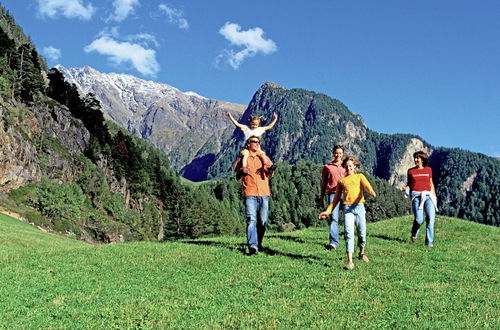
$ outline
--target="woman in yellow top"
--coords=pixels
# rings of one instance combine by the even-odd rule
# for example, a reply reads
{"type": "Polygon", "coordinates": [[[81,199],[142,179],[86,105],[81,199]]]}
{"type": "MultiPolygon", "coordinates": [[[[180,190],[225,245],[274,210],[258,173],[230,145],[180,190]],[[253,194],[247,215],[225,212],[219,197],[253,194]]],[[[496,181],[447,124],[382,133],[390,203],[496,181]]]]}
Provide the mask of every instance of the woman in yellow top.
{"type": "Polygon", "coordinates": [[[325,212],[319,213],[319,218],[322,219],[328,216],[340,201],[340,196],[343,195],[344,227],[344,238],[346,243],[347,263],[345,268],[349,270],[354,268],[353,260],[354,244],[354,227],[357,227],[359,253],[358,258],[363,261],[368,262],[369,260],[365,253],[366,239],[366,225],[363,189],[372,196],[377,196],[366,177],[361,173],[357,173],[357,169],[361,164],[355,157],[347,157],[343,162],[343,166],[346,170],[346,176],[338,181],[334,199],[325,212]]]}

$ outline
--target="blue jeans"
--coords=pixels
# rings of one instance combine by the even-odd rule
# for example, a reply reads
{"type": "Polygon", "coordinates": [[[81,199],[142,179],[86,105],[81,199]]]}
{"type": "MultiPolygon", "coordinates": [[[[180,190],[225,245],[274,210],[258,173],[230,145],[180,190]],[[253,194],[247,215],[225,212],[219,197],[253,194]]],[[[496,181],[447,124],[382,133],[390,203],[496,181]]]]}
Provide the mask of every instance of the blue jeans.
{"type": "Polygon", "coordinates": [[[419,230],[424,221],[424,210],[426,215],[426,236],[425,243],[428,247],[433,245],[434,235],[435,211],[435,207],[430,197],[431,196],[426,196],[425,198],[423,209],[418,209],[421,201],[421,196],[415,197],[412,201],[412,208],[414,215],[414,220],[412,229],[411,233],[413,237],[418,237],[419,230]]]}
{"type": "Polygon", "coordinates": [[[266,226],[268,219],[268,211],[269,197],[252,196],[248,196],[245,200],[246,208],[247,230],[247,242],[249,247],[255,247],[261,250],[262,246],[262,242],[266,228],[266,226]]]}
{"type": "Polygon", "coordinates": [[[363,248],[366,246],[366,228],[365,209],[363,203],[358,204],[344,205],[344,236],[346,244],[346,253],[354,253],[354,235],[355,227],[357,227],[358,241],[358,247],[363,248]]]}
{"type": "MultiPolygon", "coordinates": [[[[339,216],[339,210],[341,202],[340,201],[332,212],[330,218],[330,230],[329,234],[330,238],[330,244],[334,245],[337,248],[339,245],[339,232],[338,228],[339,216]]],[[[329,194],[329,203],[332,203],[334,199],[335,195],[335,193],[331,193],[333,194],[329,194]]]]}

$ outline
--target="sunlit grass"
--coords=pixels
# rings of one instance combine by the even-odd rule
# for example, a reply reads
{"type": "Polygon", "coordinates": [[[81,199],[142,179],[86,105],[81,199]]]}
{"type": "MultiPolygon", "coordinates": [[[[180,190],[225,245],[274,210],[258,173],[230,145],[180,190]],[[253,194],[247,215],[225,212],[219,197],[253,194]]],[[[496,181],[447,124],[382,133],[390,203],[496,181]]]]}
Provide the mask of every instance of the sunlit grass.
{"type": "Polygon", "coordinates": [[[371,263],[355,261],[356,267],[351,271],[342,270],[345,262],[343,241],[338,251],[327,251],[323,247],[328,235],[327,228],[315,228],[289,233],[268,233],[264,242],[267,251],[254,256],[247,256],[244,237],[227,237],[159,243],[144,242],[94,246],[56,235],[41,232],[25,223],[0,215],[0,328],[254,328],[341,328],[345,327],[382,328],[500,328],[499,304],[498,259],[499,229],[459,220],[439,217],[436,227],[436,240],[434,249],[425,248],[422,240],[412,245],[408,241],[411,220],[407,217],[369,224],[367,252],[371,263]]]}

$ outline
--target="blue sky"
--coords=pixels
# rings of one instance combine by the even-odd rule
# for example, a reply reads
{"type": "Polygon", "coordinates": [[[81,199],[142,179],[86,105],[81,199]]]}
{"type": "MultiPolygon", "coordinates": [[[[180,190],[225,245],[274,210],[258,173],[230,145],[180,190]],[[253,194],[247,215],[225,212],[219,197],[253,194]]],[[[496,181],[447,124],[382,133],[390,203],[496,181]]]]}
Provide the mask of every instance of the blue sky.
{"type": "Polygon", "coordinates": [[[183,91],[193,91],[206,97],[239,103],[248,104],[256,90],[265,82],[272,81],[289,89],[301,88],[325,94],[340,100],[352,111],[360,114],[370,129],[383,133],[414,133],[435,146],[456,147],[500,158],[500,0],[425,0],[415,1],[393,0],[308,0],[255,0],[251,1],[215,0],[166,1],[160,0],[0,0],[1,4],[12,14],[47,60],[49,67],[59,64],[69,67],[90,66],[100,71],[125,73],[171,85],[183,91]]]}

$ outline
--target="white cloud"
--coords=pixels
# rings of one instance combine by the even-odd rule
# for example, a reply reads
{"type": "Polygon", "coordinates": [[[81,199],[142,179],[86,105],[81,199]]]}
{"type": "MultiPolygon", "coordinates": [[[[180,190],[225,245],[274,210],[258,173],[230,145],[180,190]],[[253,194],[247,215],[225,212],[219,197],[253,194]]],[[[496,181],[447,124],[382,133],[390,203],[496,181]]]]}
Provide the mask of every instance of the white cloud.
{"type": "Polygon", "coordinates": [[[49,47],[45,47],[42,49],[42,53],[50,60],[54,62],[58,61],[59,60],[61,56],[61,52],[60,49],[55,48],[51,46],[47,46],[49,47]]]}
{"type": "Polygon", "coordinates": [[[68,18],[79,18],[83,20],[89,20],[92,16],[94,14],[95,10],[90,2],[87,6],[80,0],[37,0],[38,4],[39,10],[38,14],[43,17],[55,18],[61,16],[68,18]]]}
{"type": "Polygon", "coordinates": [[[118,26],[108,27],[110,26],[106,27],[98,34],[99,37],[106,36],[110,36],[110,37],[118,39],[120,34],[119,33],[119,28],[118,26]]]}
{"type": "Polygon", "coordinates": [[[180,28],[186,30],[189,28],[189,24],[187,20],[187,19],[184,18],[184,14],[182,10],[177,9],[169,7],[167,4],[160,4],[158,7],[161,11],[165,13],[168,19],[171,24],[175,24],[180,28]]]}
{"type": "Polygon", "coordinates": [[[140,5],[139,0],[115,0],[113,1],[114,13],[108,17],[108,20],[113,20],[119,22],[125,20],[128,16],[134,12],[134,7],[136,7],[140,5]]]}
{"type": "Polygon", "coordinates": [[[130,64],[143,75],[148,76],[155,77],[159,71],[160,67],[156,59],[156,52],[152,49],[147,49],[138,44],[126,42],[120,42],[115,40],[109,36],[101,36],[88,45],[84,48],[85,52],[90,52],[95,51],[102,55],[108,56],[110,61],[114,64],[118,65],[125,64],[130,64]]]}
{"type": "Polygon", "coordinates": [[[270,54],[278,50],[274,41],[264,38],[264,31],[258,27],[241,32],[241,28],[238,24],[227,22],[218,32],[225,37],[233,46],[243,47],[243,49],[236,51],[232,49],[226,49],[218,56],[217,61],[224,60],[235,69],[238,69],[239,67],[246,58],[255,56],[257,53],[270,54]]]}
{"type": "Polygon", "coordinates": [[[138,34],[130,35],[125,39],[132,42],[136,41],[145,47],[146,47],[150,44],[154,45],[155,47],[159,47],[159,43],[154,35],[146,33],[142,33],[138,34]]]}

